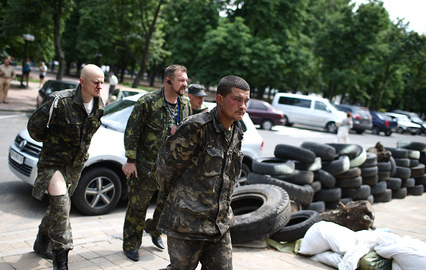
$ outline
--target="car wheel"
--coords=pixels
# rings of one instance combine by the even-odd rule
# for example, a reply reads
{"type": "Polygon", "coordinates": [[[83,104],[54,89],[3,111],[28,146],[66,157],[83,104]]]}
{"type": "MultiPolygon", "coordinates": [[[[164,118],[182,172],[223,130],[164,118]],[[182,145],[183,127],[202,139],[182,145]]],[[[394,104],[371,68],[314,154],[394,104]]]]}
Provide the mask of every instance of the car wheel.
{"type": "Polygon", "coordinates": [[[284,115],[283,121],[283,125],[286,126],[291,126],[291,124],[290,124],[288,119],[287,116],[284,115]]]}
{"type": "Polygon", "coordinates": [[[404,131],[402,127],[400,127],[397,129],[397,133],[402,134],[404,133],[404,131]]]}
{"type": "Polygon", "coordinates": [[[76,189],[74,193],[72,201],[75,207],[83,213],[87,215],[100,215],[105,214],[115,208],[121,196],[122,190],[121,180],[117,174],[111,169],[101,167],[92,169],[83,173],[76,189]]]}
{"type": "Polygon", "coordinates": [[[373,127],[371,132],[373,133],[371,134],[379,135],[380,133],[380,129],[377,127],[375,126],[373,127]]]}
{"type": "Polygon", "coordinates": [[[387,136],[391,136],[392,132],[390,131],[386,131],[385,134],[387,136]]]}
{"type": "Polygon", "coordinates": [[[260,126],[261,126],[262,129],[267,130],[271,130],[273,126],[273,122],[270,120],[263,120],[260,126]]]}
{"type": "Polygon", "coordinates": [[[242,168],[241,173],[237,180],[236,179],[235,187],[237,187],[242,186],[246,184],[247,177],[251,170],[250,169],[248,165],[244,163],[242,163],[242,168]]]}
{"type": "Polygon", "coordinates": [[[364,130],[357,130],[356,133],[359,134],[363,134],[364,130]]]}
{"type": "Polygon", "coordinates": [[[328,122],[325,128],[326,132],[333,133],[337,133],[338,127],[337,129],[337,125],[333,122],[329,122],[329,124],[328,122]]]}

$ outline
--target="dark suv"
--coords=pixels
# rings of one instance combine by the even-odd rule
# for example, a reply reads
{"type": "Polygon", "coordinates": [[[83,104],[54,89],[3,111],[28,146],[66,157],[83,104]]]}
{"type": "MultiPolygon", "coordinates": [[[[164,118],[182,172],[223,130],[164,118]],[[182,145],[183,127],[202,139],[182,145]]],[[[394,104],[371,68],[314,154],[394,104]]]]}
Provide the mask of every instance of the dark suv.
{"type": "Polygon", "coordinates": [[[372,118],[368,109],[368,108],[344,104],[334,104],[334,105],[338,110],[346,112],[351,112],[352,114],[353,127],[352,128],[356,133],[361,134],[366,130],[371,129],[373,125],[372,124],[372,118]]]}
{"type": "Polygon", "coordinates": [[[69,89],[76,89],[79,83],[77,82],[70,81],[54,80],[49,80],[44,83],[42,87],[39,91],[39,95],[37,97],[37,108],[41,105],[46,98],[52,93],[57,91],[69,89]]]}
{"type": "Polygon", "coordinates": [[[382,132],[387,136],[391,136],[392,132],[396,132],[396,131],[398,127],[398,122],[394,119],[388,116],[383,113],[374,111],[370,111],[372,118],[373,125],[372,129],[372,133],[378,135],[382,132]]]}

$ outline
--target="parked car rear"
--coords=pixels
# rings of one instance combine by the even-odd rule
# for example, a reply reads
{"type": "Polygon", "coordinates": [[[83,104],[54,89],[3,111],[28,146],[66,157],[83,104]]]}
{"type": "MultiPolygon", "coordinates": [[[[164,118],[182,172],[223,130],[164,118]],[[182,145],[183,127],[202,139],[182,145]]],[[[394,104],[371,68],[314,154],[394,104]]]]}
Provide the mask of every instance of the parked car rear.
{"type": "Polygon", "coordinates": [[[62,90],[71,89],[75,89],[80,84],[77,82],[72,81],[52,80],[47,80],[43,85],[41,89],[39,89],[39,90],[36,102],[38,108],[49,95],[54,92],[62,90]]]}
{"type": "Polygon", "coordinates": [[[387,112],[385,114],[391,117],[397,121],[398,121],[398,125],[397,132],[401,134],[405,133],[409,133],[413,135],[421,134],[420,133],[420,125],[417,124],[412,122],[406,115],[395,113],[391,113],[387,112]]]}
{"type": "Polygon", "coordinates": [[[250,117],[254,124],[259,125],[263,129],[268,130],[272,129],[273,126],[278,125],[284,125],[284,116],[283,112],[277,110],[268,103],[264,101],[255,99],[250,99],[248,103],[247,113],[248,113],[250,117]]]}
{"type": "Polygon", "coordinates": [[[356,131],[356,133],[361,134],[366,130],[367,130],[371,129],[373,125],[372,122],[372,117],[368,109],[364,107],[354,106],[355,105],[341,104],[334,104],[335,107],[340,110],[347,113],[347,112],[351,112],[352,113],[352,117],[353,125],[352,130],[356,131]]]}
{"type": "Polygon", "coordinates": [[[372,116],[372,121],[373,125],[371,133],[378,135],[383,131],[386,136],[390,136],[394,131],[395,133],[398,127],[398,122],[394,119],[392,117],[388,116],[383,113],[375,111],[370,111],[370,115],[372,116]]]}

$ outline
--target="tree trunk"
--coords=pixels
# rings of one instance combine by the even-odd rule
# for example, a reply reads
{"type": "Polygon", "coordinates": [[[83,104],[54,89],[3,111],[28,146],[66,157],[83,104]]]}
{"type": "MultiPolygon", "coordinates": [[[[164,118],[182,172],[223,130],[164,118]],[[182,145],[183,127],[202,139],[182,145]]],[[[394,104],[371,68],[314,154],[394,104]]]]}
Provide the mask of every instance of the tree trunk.
{"type": "Polygon", "coordinates": [[[58,80],[62,80],[63,77],[65,73],[65,59],[62,48],[61,43],[61,28],[60,28],[62,12],[63,2],[63,0],[57,0],[59,1],[55,1],[56,7],[55,5],[56,10],[53,16],[54,24],[54,39],[55,49],[59,64],[59,69],[56,78],[58,80]]]}
{"type": "Polygon", "coordinates": [[[341,202],[338,206],[339,209],[328,212],[321,213],[322,220],[327,221],[333,222],[340,225],[348,228],[354,231],[367,230],[373,228],[374,216],[372,207],[370,202],[364,200],[362,201],[352,201],[345,205],[341,202]]]}

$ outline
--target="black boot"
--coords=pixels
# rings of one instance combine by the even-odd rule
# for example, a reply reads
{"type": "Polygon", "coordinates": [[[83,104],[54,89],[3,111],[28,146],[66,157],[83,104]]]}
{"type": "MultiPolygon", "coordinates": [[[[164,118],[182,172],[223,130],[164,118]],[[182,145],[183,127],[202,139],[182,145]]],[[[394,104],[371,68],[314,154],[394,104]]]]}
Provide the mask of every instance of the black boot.
{"type": "Polygon", "coordinates": [[[69,250],[66,250],[59,252],[55,250],[52,250],[53,260],[53,270],[68,270],[68,254],[69,250]]]}
{"type": "Polygon", "coordinates": [[[52,259],[52,254],[51,243],[50,238],[46,235],[39,232],[33,246],[34,251],[40,256],[45,259],[52,259]]]}

